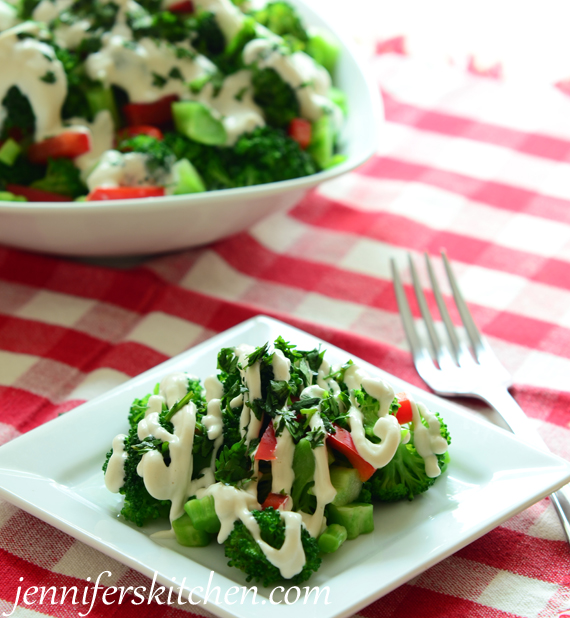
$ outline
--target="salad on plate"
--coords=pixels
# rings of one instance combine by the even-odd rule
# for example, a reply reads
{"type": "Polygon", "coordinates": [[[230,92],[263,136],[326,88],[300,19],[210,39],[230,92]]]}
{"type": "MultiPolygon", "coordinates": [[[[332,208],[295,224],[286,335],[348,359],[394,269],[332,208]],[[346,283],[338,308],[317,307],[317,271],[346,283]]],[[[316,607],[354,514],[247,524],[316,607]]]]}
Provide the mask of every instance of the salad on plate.
{"type": "Polygon", "coordinates": [[[328,33],[306,28],[293,6],[278,0],[255,10],[242,1],[219,0],[0,0],[0,200],[58,201],[122,199],[192,193],[267,183],[311,175],[345,159],[337,151],[337,140],[346,110],[346,96],[331,84],[339,47],[328,33]]]}
{"type": "Polygon", "coordinates": [[[175,539],[183,546],[202,547],[214,540],[223,544],[230,564],[244,571],[249,579],[271,585],[283,579],[295,585],[306,580],[320,567],[322,555],[337,551],[345,541],[374,531],[373,502],[392,502],[416,497],[429,489],[447,468],[450,437],[443,419],[404,393],[396,394],[388,383],[369,376],[354,362],[330,366],[322,349],[300,350],[280,337],[256,348],[245,344],[219,351],[217,373],[203,381],[184,373],[167,374],[151,393],[134,401],[129,411],[127,433],[115,436],[103,466],[106,487],[125,496],[121,516],[139,526],[168,517],[171,525],[154,535],[175,539]]]}

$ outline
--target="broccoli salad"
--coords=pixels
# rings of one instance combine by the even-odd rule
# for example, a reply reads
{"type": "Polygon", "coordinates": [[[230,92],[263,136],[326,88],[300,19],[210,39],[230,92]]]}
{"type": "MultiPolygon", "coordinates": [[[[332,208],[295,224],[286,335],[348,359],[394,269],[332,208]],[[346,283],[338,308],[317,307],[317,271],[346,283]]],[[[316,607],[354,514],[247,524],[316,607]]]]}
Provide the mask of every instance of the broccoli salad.
{"type": "Polygon", "coordinates": [[[308,176],[345,160],[337,151],[337,141],[346,111],[346,96],[331,84],[339,47],[328,33],[305,27],[293,6],[280,0],[255,10],[238,0],[0,0],[0,171],[0,200],[37,201],[104,200],[183,194],[254,185],[308,176]]]}
{"type": "Polygon", "coordinates": [[[369,376],[353,361],[331,367],[320,349],[304,351],[280,338],[256,348],[244,344],[218,352],[218,373],[205,379],[203,388],[198,378],[181,372],[168,375],[145,397],[135,400],[129,412],[129,432],[115,437],[103,467],[107,489],[124,495],[123,517],[139,526],[168,515],[171,527],[154,535],[175,538],[182,546],[203,547],[215,539],[223,545],[230,565],[245,571],[248,579],[270,585],[284,579],[295,585],[308,579],[321,565],[321,555],[337,551],[344,541],[374,531],[372,501],[389,502],[413,498],[429,489],[447,467],[450,436],[441,417],[404,393],[396,394],[390,384],[369,376]]]}

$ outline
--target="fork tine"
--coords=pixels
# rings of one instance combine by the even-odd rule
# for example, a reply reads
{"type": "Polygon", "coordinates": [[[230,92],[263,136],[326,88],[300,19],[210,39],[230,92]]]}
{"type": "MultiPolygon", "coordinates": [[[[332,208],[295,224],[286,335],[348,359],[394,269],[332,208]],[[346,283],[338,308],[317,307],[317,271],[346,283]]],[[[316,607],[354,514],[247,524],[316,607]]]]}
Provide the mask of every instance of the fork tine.
{"type": "Polygon", "coordinates": [[[433,291],[439,311],[443,321],[450,341],[454,359],[458,362],[463,355],[469,351],[463,350],[454,325],[451,319],[441,292],[429,255],[425,253],[425,260],[433,291]]]}
{"type": "Polygon", "coordinates": [[[459,313],[472,345],[476,358],[479,358],[480,354],[485,351],[485,346],[480,332],[477,327],[465,302],[460,290],[446,254],[443,250],[441,253],[446,272],[459,313]]]}
{"type": "Polygon", "coordinates": [[[417,359],[425,356],[425,350],[421,343],[410,308],[396,265],[394,258],[391,258],[391,265],[393,284],[400,313],[407,339],[415,361],[417,359]]]}
{"type": "Polygon", "coordinates": [[[411,272],[416,298],[430,338],[435,356],[441,367],[442,359],[444,352],[439,337],[435,328],[434,322],[426,301],[412,256],[408,254],[409,267],[411,272]]]}

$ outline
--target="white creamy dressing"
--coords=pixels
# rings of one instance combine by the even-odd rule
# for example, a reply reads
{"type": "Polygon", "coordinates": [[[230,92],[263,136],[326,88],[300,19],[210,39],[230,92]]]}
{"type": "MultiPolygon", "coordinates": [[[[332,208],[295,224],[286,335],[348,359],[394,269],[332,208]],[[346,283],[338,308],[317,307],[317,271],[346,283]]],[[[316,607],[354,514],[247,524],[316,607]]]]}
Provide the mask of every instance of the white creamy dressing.
{"type": "Polygon", "coordinates": [[[42,0],[35,8],[32,14],[32,20],[47,23],[58,17],[61,12],[71,7],[74,1],[75,0],[42,0]]]}
{"type": "Polygon", "coordinates": [[[102,155],[113,148],[114,138],[114,122],[111,113],[107,110],[101,110],[97,114],[92,123],[80,118],[74,118],[69,121],[69,125],[75,129],[81,128],[89,133],[91,145],[91,149],[86,153],[75,158],[74,163],[82,172],[82,176],[86,179],[88,175],[97,164],[102,155]]]}
{"type": "Polygon", "coordinates": [[[436,416],[429,411],[424,404],[415,402],[410,398],[413,416],[414,444],[417,451],[424,460],[427,477],[434,478],[441,474],[436,455],[446,453],[448,446],[447,441],[441,435],[441,427],[439,421],[436,416]],[[429,423],[427,428],[422,422],[422,416],[429,423]]]}
{"type": "Polygon", "coordinates": [[[9,3],[0,0],[0,31],[8,29],[14,26],[18,23],[17,9],[9,3]]]}
{"type": "Polygon", "coordinates": [[[265,123],[262,110],[256,105],[253,99],[253,90],[251,82],[251,71],[243,70],[226,77],[219,92],[215,95],[214,85],[210,82],[204,85],[200,93],[192,97],[210,108],[213,116],[221,121],[225,129],[227,137],[225,145],[229,146],[233,145],[243,133],[251,132],[257,127],[265,126],[265,123]]]}
{"type": "Polygon", "coordinates": [[[192,0],[196,10],[212,13],[215,15],[216,21],[228,44],[242,28],[245,17],[241,11],[229,0],[192,0]]]}
{"type": "Polygon", "coordinates": [[[81,19],[72,24],[62,24],[53,30],[56,44],[67,49],[76,49],[85,37],[88,30],[91,26],[91,22],[86,19],[81,19]]]}
{"type": "Polygon", "coordinates": [[[274,378],[275,381],[284,381],[288,382],[290,379],[290,372],[291,362],[284,354],[281,350],[277,349],[274,352],[272,359],[272,363],[274,378]]]}
{"type": "MultiPolygon", "coordinates": [[[[61,132],[61,111],[67,92],[67,81],[63,66],[56,58],[53,48],[49,45],[33,38],[18,39],[17,35],[21,33],[38,34],[39,26],[32,22],[25,22],[1,33],[0,40],[0,97],[0,102],[12,86],[17,86],[23,95],[28,98],[36,119],[35,139],[38,141],[61,132]],[[48,83],[41,78],[52,72],[55,81],[48,83]]],[[[4,107],[0,105],[0,127],[7,113],[4,107]]]]}
{"type": "Polygon", "coordinates": [[[292,485],[294,481],[293,462],[295,447],[292,437],[289,431],[285,428],[280,435],[276,437],[275,459],[271,461],[272,483],[271,491],[274,493],[283,493],[290,495],[292,485]]]}
{"type": "Polygon", "coordinates": [[[342,122],[342,111],[327,97],[332,84],[329,73],[322,67],[316,64],[312,58],[303,52],[289,53],[288,49],[284,48],[271,39],[258,38],[251,41],[244,47],[243,58],[245,66],[256,64],[260,68],[269,68],[275,70],[283,80],[293,88],[299,102],[301,116],[312,121],[318,120],[325,113],[331,114],[334,126],[338,129],[342,122]]]}
{"type": "Polygon", "coordinates": [[[363,422],[363,416],[358,408],[358,404],[352,392],[350,393],[351,403],[349,414],[349,423],[354,444],[361,457],[376,468],[384,467],[391,461],[399,445],[401,437],[401,432],[399,423],[395,416],[389,414],[390,405],[394,397],[394,392],[391,386],[381,380],[370,378],[358,365],[353,364],[345,371],[344,380],[350,391],[364,387],[369,394],[380,401],[379,417],[374,426],[373,433],[382,440],[380,444],[374,444],[366,438],[363,422]]]}
{"type": "Polygon", "coordinates": [[[112,443],[113,453],[108,462],[105,474],[105,484],[108,490],[117,494],[124,483],[124,466],[127,458],[127,454],[124,450],[124,442],[127,436],[123,434],[119,434],[114,439],[112,443]]]}
{"type": "Polygon", "coordinates": [[[147,168],[148,155],[142,153],[132,152],[122,153],[112,149],[104,152],[100,157],[96,166],[87,177],[85,182],[90,191],[98,187],[138,186],[158,184],[163,184],[158,180],[168,176],[160,170],[156,170],[158,176],[151,176],[147,168]]]}
{"type": "Polygon", "coordinates": [[[178,43],[178,47],[191,51],[195,55],[194,59],[185,57],[178,58],[174,47],[165,43],[160,44],[149,38],[144,38],[137,42],[131,41],[121,35],[109,33],[103,36],[103,47],[99,52],[89,55],[85,62],[86,72],[91,79],[101,81],[105,86],[116,85],[124,89],[127,93],[131,102],[142,103],[154,102],[168,95],[177,95],[182,98],[189,98],[189,91],[186,83],[215,72],[215,66],[205,57],[192,50],[188,43],[178,43]],[[172,70],[179,71],[183,79],[168,77],[172,70]],[[156,84],[156,75],[167,80],[163,85],[156,84]]]}
{"type": "Polygon", "coordinates": [[[301,541],[301,531],[302,519],[300,514],[291,512],[280,512],[285,524],[285,541],[280,549],[274,548],[262,540],[259,527],[251,511],[261,508],[255,497],[248,492],[221,483],[217,483],[197,493],[198,499],[210,494],[214,497],[215,509],[221,524],[221,528],[217,538],[219,543],[223,543],[232,531],[236,520],[241,520],[256,541],[268,560],[279,569],[282,576],[288,579],[299,573],[305,564],[305,556],[301,541]]]}
{"type": "Polygon", "coordinates": [[[246,344],[242,344],[234,348],[234,352],[238,358],[238,364],[242,382],[249,391],[239,396],[230,402],[231,407],[239,407],[239,405],[233,405],[240,396],[243,402],[243,406],[240,418],[240,430],[245,437],[246,445],[253,439],[258,437],[262,423],[262,419],[258,419],[253,412],[247,405],[248,402],[252,402],[256,399],[261,398],[261,387],[260,364],[259,360],[251,366],[243,369],[248,363],[248,356],[255,351],[255,348],[246,344]]]}
{"type": "MultiPolygon", "coordinates": [[[[318,537],[326,526],[326,521],[324,515],[325,506],[334,500],[337,492],[330,480],[330,471],[328,461],[327,449],[323,441],[323,445],[317,447],[313,449],[313,454],[315,458],[315,462],[314,485],[313,490],[317,503],[315,511],[313,515],[311,515],[301,512],[303,522],[311,536],[318,537]]],[[[320,428],[324,432],[323,422],[319,412],[315,412],[311,418],[310,423],[310,429],[320,428]]]]}

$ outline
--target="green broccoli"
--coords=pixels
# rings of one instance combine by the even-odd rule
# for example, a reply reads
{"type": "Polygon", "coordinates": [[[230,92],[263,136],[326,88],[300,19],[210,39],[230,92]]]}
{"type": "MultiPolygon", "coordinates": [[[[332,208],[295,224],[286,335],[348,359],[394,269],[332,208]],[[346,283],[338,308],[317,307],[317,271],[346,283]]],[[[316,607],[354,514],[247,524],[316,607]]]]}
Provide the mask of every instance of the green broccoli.
{"type": "Polygon", "coordinates": [[[50,159],[48,163],[46,174],[43,178],[36,180],[30,184],[32,187],[46,191],[74,197],[78,197],[88,193],[87,188],[81,180],[79,171],[70,159],[61,158],[59,159],[50,159]]]}
{"type": "Polygon", "coordinates": [[[289,3],[281,1],[268,3],[265,7],[251,13],[255,20],[276,34],[284,38],[293,51],[303,51],[309,39],[309,38],[300,18],[294,7],[289,3]]]}
{"type": "MultiPolygon", "coordinates": [[[[171,502],[167,500],[158,500],[151,496],[145,486],[143,478],[138,475],[137,467],[145,453],[151,450],[158,450],[169,464],[168,443],[150,436],[141,441],[138,436],[137,429],[138,423],[144,416],[151,393],[140,399],[135,399],[129,411],[129,420],[130,428],[124,443],[124,450],[127,454],[124,469],[124,484],[118,492],[126,497],[121,512],[124,518],[140,526],[160,517],[167,517],[171,502]]],[[[203,396],[203,390],[198,380],[188,379],[188,397],[197,405],[197,418],[196,433],[206,434],[200,420],[205,412],[205,400],[203,396]]],[[[180,406],[180,401],[169,409],[164,404],[159,419],[161,426],[171,433],[175,430],[170,419],[172,415],[180,406]]],[[[204,444],[198,439],[193,445],[193,454],[204,448],[204,444]]],[[[112,448],[107,454],[103,467],[105,473],[112,452],[112,448]]],[[[209,461],[213,446],[210,442],[210,450],[203,459],[209,461]]],[[[195,468],[200,468],[195,454],[194,456],[195,468]]],[[[198,475],[200,471],[195,469],[193,477],[198,475]]],[[[155,387],[155,394],[159,391],[155,387]]]]}
{"type": "MultiPolygon", "coordinates": [[[[439,477],[431,478],[426,475],[424,460],[417,451],[414,445],[413,431],[411,431],[410,441],[406,444],[400,444],[392,460],[384,467],[376,471],[370,480],[370,490],[373,498],[382,501],[391,502],[406,498],[410,500],[429,489],[439,477]]],[[[447,427],[438,413],[436,414],[441,426],[441,434],[450,445],[451,439],[447,427]]],[[[437,455],[438,463],[443,474],[450,458],[447,452],[441,455],[437,455]]]]}
{"type": "Polygon", "coordinates": [[[6,139],[10,131],[16,130],[24,137],[32,137],[35,130],[35,116],[28,99],[16,86],[12,86],[7,92],[1,103],[6,108],[6,116],[4,120],[0,136],[2,140],[6,139]]]}
{"type": "MultiPolygon", "coordinates": [[[[225,555],[231,560],[227,563],[247,573],[247,581],[260,581],[265,586],[269,586],[283,579],[278,568],[267,559],[256,541],[246,527],[241,521],[236,521],[233,530],[225,542],[225,555]]],[[[279,512],[270,507],[262,511],[254,510],[252,513],[260,528],[261,539],[272,546],[279,550],[285,541],[285,524],[281,517],[279,512]]],[[[301,528],[301,539],[306,561],[302,571],[287,581],[293,585],[297,585],[309,579],[312,573],[317,571],[321,563],[318,544],[316,540],[310,536],[306,529],[301,528]]]]}
{"type": "Polygon", "coordinates": [[[254,90],[254,101],[262,108],[268,125],[280,128],[287,128],[290,122],[295,118],[300,116],[300,106],[295,92],[291,86],[285,82],[275,70],[270,68],[255,69],[252,78],[252,83],[254,90]]]}

